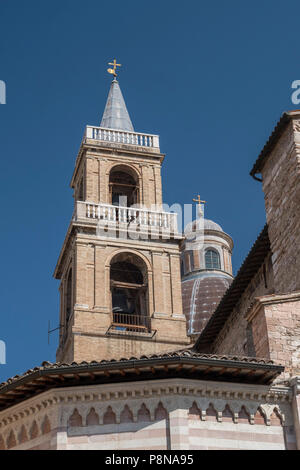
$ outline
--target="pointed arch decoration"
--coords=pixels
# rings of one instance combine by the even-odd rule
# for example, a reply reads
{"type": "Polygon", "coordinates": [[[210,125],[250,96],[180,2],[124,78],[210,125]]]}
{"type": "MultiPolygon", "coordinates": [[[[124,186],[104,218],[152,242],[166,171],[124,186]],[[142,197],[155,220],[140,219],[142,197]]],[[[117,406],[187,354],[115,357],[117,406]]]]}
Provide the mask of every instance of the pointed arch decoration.
{"type": "Polygon", "coordinates": [[[83,426],[83,422],[82,417],[78,411],[79,410],[75,409],[69,419],[68,425],[70,426],[68,427],[81,427],[83,426]]]}
{"type": "Polygon", "coordinates": [[[164,407],[162,403],[163,402],[159,402],[159,403],[156,409],[155,410],[155,420],[158,421],[163,420],[168,418],[168,413],[166,409],[164,407]]]}
{"type": "Polygon", "coordinates": [[[15,435],[13,431],[11,429],[11,431],[7,440],[7,449],[9,449],[13,448],[17,445],[15,435]]]}
{"type": "Polygon", "coordinates": [[[116,416],[114,412],[113,411],[111,406],[109,406],[106,411],[103,417],[103,423],[104,425],[109,424],[116,424],[116,416]]]}
{"type": "Polygon", "coordinates": [[[217,412],[212,403],[210,403],[209,406],[206,411],[206,421],[217,421],[217,412]]]}
{"type": "Polygon", "coordinates": [[[26,429],[24,425],[22,425],[18,438],[19,445],[20,444],[22,444],[28,441],[28,435],[26,429]]]}
{"type": "Polygon", "coordinates": [[[137,421],[140,422],[146,422],[151,421],[150,411],[148,409],[144,403],[143,403],[138,411],[137,421]]]}
{"type": "Polygon", "coordinates": [[[193,420],[197,420],[201,419],[201,411],[198,407],[196,403],[197,402],[193,402],[193,404],[189,411],[188,415],[189,419],[193,420]]]}
{"type": "Polygon", "coordinates": [[[51,433],[51,424],[49,419],[47,415],[46,415],[44,419],[42,424],[41,429],[43,435],[48,434],[50,431],[51,433]]]}
{"type": "Polygon", "coordinates": [[[133,416],[132,412],[128,406],[129,405],[125,405],[125,406],[122,412],[121,411],[120,419],[120,423],[131,423],[135,420],[133,420],[133,416]]]}
{"type": "Polygon", "coordinates": [[[35,420],[32,424],[31,428],[30,429],[30,439],[34,439],[38,437],[39,433],[39,429],[37,424],[35,420]]]}
{"type": "Polygon", "coordinates": [[[95,425],[99,425],[99,416],[96,412],[94,408],[91,408],[91,409],[88,415],[87,414],[86,423],[89,426],[95,425]]]}

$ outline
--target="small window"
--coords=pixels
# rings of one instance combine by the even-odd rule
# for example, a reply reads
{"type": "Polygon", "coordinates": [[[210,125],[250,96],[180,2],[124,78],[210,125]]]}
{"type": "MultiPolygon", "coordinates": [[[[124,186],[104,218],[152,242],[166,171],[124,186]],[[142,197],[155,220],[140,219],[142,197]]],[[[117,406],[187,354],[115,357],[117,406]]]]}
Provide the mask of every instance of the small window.
{"type": "Polygon", "coordinates": [[[190,253],[190,265],[191,271],[194,271],[194,253],[192,250],[190,253]]]}
{"type": "Polygon", "coordinates": [[[221,269],[220,261],[220,257],[217,251],[210,249],[205,252],[205,263],[206,269],[210,269],[219,270],[221,269]]]}
{"type": "Polygon", "coordinates": [[[78,196],[78,200],[80,201],[84,201],[84,180],[82,176],[80,183],[79,182],[78,196]]]}
{"type": "Polygon", "coordinates": [[[184,266],[184,262],[182,258],[181,261],[180,265],[181,269],[181,277],[184,277],[185,271],[184,266]]]}

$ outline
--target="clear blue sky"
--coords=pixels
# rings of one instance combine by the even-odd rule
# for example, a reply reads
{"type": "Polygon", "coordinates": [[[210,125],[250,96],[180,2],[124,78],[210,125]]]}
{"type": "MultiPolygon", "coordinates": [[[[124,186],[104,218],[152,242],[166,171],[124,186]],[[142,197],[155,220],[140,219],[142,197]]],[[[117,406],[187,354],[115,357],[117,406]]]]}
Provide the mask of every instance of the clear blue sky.
{"type": "Polygon", "coordinates": [[[198,193],[208,201],[206,216],[221,224],[235,241],[233,261],[236,272],[266,221],[261,185],[249,176],[249,172],[273,127],[283,111],[297,108],[291,102],[291,82],[300,78],[299,35],[300,1],[256,0],[249,2],[242,0],[187,0],[183,2],[176,0],[115,0],[111,2],[100,0],[0,0],[0,79],[7,83],[7,105],[0,105],[1,199],[1,305],[0,338],[7,342],[7,366],[0,366],[0,381],[38,365],[44,360],[55,361],[57,335],[52,335],[50,348],[47,343],[48,319],[53,327],[57,326],[59,309],[58,284],[52,275],[72,212],[73,202],[69,183],[85,125],[99,125],[111,80],[106,71],[108,61],[115,56],[123,64],[120,83],[136,131],[161,134],[161,150],[167,154],[163,171],[164,201],[169,204],[176,202],[187,203],[198,193]]]}

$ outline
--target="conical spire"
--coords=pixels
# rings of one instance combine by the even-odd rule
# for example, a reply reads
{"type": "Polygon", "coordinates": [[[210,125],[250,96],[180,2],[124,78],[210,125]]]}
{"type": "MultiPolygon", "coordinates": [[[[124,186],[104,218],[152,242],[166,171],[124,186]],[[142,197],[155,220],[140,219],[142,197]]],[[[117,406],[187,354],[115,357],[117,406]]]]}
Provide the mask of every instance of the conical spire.
{"type": "Polygon", "coordinates": [[[101,127],[126,131],[134,131],[134,129],[129,115],[126,106],[120,87],[118,82],[115,78],[112,82],[109,93],[104,112],[100,126],[101,127]]]}

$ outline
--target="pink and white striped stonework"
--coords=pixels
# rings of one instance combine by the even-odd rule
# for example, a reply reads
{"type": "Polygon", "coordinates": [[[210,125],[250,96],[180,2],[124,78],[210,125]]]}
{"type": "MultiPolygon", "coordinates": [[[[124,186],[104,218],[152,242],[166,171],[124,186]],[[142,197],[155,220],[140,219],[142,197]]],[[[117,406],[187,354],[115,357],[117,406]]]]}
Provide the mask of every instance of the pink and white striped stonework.
{"type": "Polygon", "coordinates": [[[24,450],[28,449],[53,450],[146,450],[255,449],[266,449],[273,450],[296,449],[295,425],[293,417],[293,399],[289,386],[264,386],[235,384],[179,379],[157,381],[133,382],[125,384],[54,389],[12,407],[0,413],[0,449],[24,450]]]}

